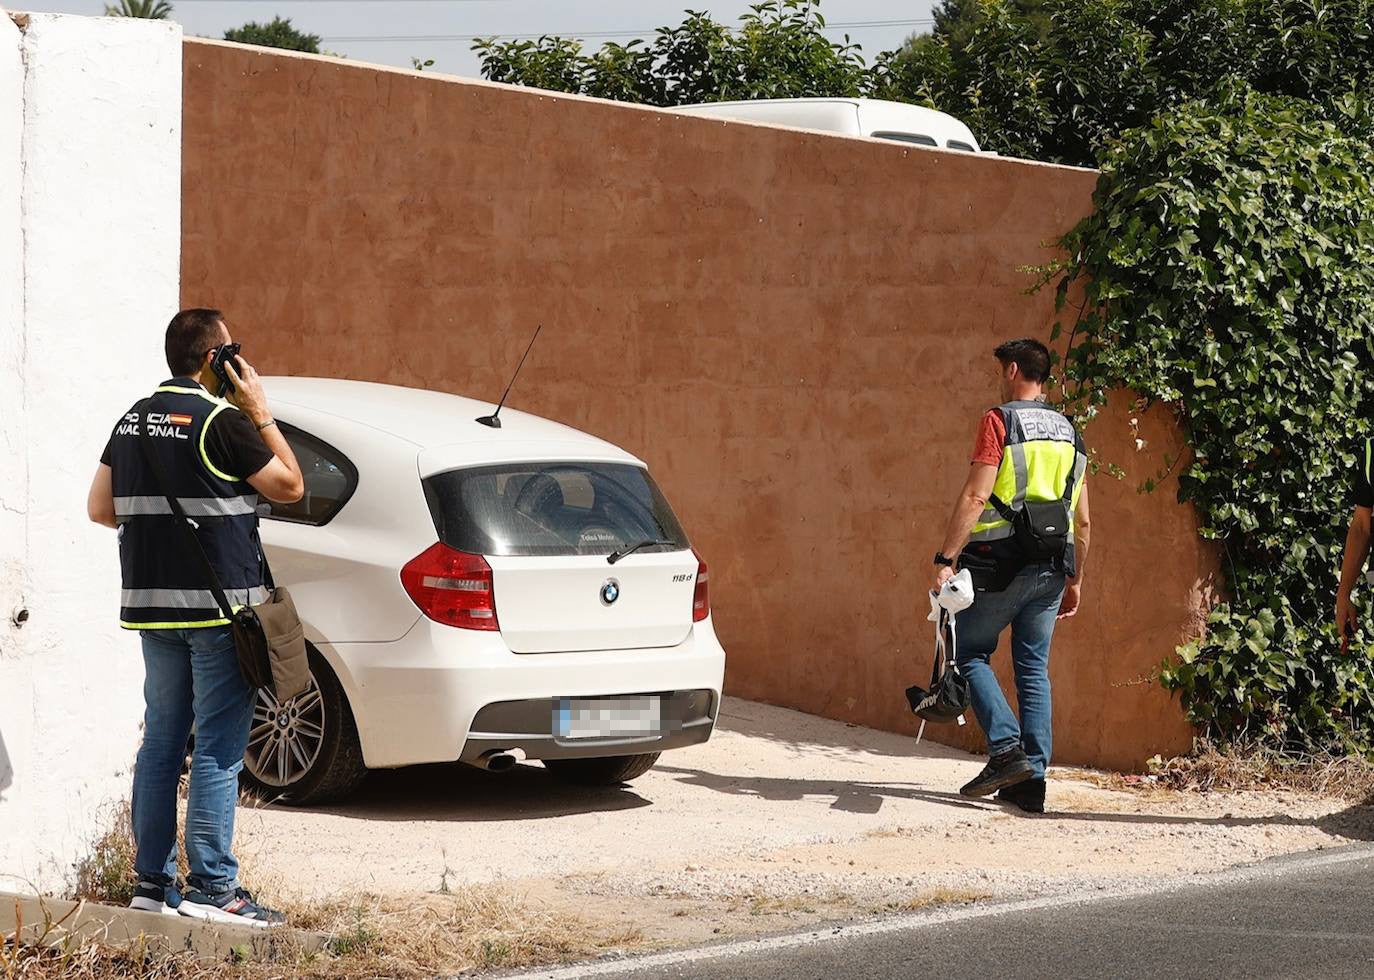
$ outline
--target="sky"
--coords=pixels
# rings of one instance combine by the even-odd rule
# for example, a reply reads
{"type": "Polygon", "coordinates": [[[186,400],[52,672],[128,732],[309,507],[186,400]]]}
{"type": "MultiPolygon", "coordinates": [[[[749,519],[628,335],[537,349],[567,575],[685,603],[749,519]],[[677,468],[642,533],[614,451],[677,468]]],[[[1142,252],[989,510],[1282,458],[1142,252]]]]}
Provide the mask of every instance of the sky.
{"type": "MultiPolygon", "coordinates": [[[[650,36],[656,27],[682,22],[685,8],[708,10],[719,21],[733,23],[748,7],[748,0],[173,0],[173,16],[188,34],[220,38],[225,30],[253,20],[270,21],[275,15],[289,18],[297,29],[322,36],[321,48],[357,60],[410,68],[412,57],[435,60],[433,70],[464,76],[479,76],[479,61],[470,48],[473,35],[530,36],[556,34],[581,38],[592,48],[607,40],[623,41],[650,36]]],[[[819,5],[828,22],[827,34],[838,40],[847,33],[870,62],[879,52],[897,47],[909,33],[928,30],[932,0],[830,0],[819,5]]],[[[7,10],[103,15],[105,0],[2,0],[7,10]]]]}

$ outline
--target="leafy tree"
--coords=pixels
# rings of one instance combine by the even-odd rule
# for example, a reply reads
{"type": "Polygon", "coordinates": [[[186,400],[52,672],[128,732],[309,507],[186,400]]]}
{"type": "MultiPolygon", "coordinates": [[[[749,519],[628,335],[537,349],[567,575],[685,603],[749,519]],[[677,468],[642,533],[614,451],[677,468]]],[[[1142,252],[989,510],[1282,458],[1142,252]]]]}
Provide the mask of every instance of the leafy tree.
{"type": "MultiPolygon", "coordinates": [[[[933,26],[932,35],[944,38],[957,45],[967,44],[984,16],[982,0],[942,0],[932,9],[933,26]]],[[[1049,17],[1045,9],[1045,0],[1014,0],[1014,9],[1041,33],[1048,27],[1049,17]]],[[[909,39],[907,43],[911,44],[913,39],[909,39]]]]}
{"type": "MultiPolygon", "coordinates": [[[[981,16],[981,6],[978,0],[941,0],[932,8],[933,28],[931,33],[954,41],[959,44],[966,44],[981,16]]],[[[920,38],[919,34],[907,40],[909,45],[920,38]]]]}
{"type": "Polygon", "coordinates": [[[476,41],[472,47],[479,52],[483,77],[491,81],[522,85],[554,91],[581,93],[585,90],[588,71],[587,59],[582,56],[580,41],[542,35],[538,40],[499,42],[495,38],[476,41]]]}
{"type": "Polygon", "coordinates": [[[119,0],[118,4],[105,4],[105,12],[106,16],[112,16],[162,20],[169,18],[172,12],[172,4],[166,0],[119,0]]]}
{"type": "Polygon", "coordinates": [[[1086,412],[1112,388],[1124,386],[1172,407],[1188,436],[1191,458],[1180,461],[1179,497],[1197,507],[1202,535],[1220,545],[1229,601],[1212,610],[1204,637],[1183,647],[1160,675],[1166,687],[1180,692],[1191,720],[1215,738],[1259,740],[1282,750],[1374,753],[1374,644],[1367,633],[1353,656],[1342,655],[1331,619],[1357,437],[1373,434],[1368,406],[1374,398],[1374,162],[1369,102],[1354,96],[1339,101],[1340,126],[1316,103],[1233,86],[1206,101],[1186,102],[1109,144],[1096,196],[1097,210],[1064,240],[1069,258],[1058,283],[1060,303],[1080,288],[1086,302],[1070,325],[1064,369],[1073,401],[1086,412]]]}
{"type": "Polygon", "coordinates": [[[301,32],[293,27],[290,19],[277,16],[270,23],[262,24],[250,22],[238,28],[227,30],[224,35],[225,40],[248,44],[313,53],[320,53],[320,36],[301,32]]]}
{"type": "Polygon", "coordinates": [[[929,104],[963,118],[986,145],[1004,153],[1092,166],[1112,135],[1148,124],[1154,116],[1190,99],[1215,100],[1230,86],[1242,83],[1262,93],[1303,98],[1330,107],[1347,92],[1368,90],[1374,75],[1374,0],[1046,0],[1032,11],[1019,0],[964,0],[948,5],[950,20],[932,32],[878,58],[871,91],[883,97],[929,104]]]}
{"type": "Polygon", "coordinates": [[[588,55],[578,40],[556,37],[504,42],[494,38],[479,39],[472,47],[479,53],[483,76],[490,80],[662,106],[740,99],[860,94],[867,84],[867,68],[856,44],[831,41],[822,31],[826,23],[815,4],[802,0],[771,0],[753,5],[733,31],[704,13],[690,12],[681,25],[660,28],[651,41],[637,40],[625,44],[609,43],[588,55]]]}

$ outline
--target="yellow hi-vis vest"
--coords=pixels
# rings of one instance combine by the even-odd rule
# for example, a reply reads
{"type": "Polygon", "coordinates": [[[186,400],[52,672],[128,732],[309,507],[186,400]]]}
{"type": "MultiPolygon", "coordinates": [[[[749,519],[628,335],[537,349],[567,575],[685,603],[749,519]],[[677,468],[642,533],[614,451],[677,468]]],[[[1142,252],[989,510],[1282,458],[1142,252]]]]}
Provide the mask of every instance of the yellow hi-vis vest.
{"type": "MultiPolygon", "coordinates": [[[[1039,401],[1015,401],[996,408],[1002,415],[1007,434],[992,493],[1011,512],[1019,512],[1027,501],[1044,502],[1065,499],[1069,512],[1069,532],[1064,564],[1067,575],[1076,575],[1074,556],[1074,524],[1076,505],[1082,489],[1087,462],[1086,452],[1080,435],[1065,416],[1039,401]]],[[[998,542],[1012,543],[1014,528],[991,501],[971,531],[969,550],[994,553],[1001,557],[1012,557],[1006,548],[998,546],[998,542]]]]}

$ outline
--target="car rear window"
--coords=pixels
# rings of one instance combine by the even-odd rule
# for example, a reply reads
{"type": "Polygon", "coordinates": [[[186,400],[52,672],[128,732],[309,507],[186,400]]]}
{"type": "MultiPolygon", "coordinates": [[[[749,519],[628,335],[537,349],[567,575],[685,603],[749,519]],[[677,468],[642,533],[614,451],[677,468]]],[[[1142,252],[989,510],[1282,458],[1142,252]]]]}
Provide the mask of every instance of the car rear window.
{"type": "Polygon", "coordinates": [[[674,551],[689,548],[685,532],[646,469],[629,464],[561,463],[504,464],[453,470],[424,479],[424,488],[439,538],[446,545],[468,553],[502,556],[603,555],[650,539],[669,542],[640,551],[674,551]]]}

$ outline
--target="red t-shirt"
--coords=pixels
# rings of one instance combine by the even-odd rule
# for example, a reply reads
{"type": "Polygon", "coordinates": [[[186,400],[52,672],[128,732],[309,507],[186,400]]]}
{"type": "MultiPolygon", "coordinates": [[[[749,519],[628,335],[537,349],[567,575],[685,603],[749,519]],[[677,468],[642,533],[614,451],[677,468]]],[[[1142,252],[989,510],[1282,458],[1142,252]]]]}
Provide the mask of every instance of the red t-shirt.
{"type": "Polygon", "coordinates": [[[1006,440],[1006,432],[1002,414],[998,409],[990,409],[982,419],[970,463],[983,463],[996,467],[1000,465],[1006,440]]]}

